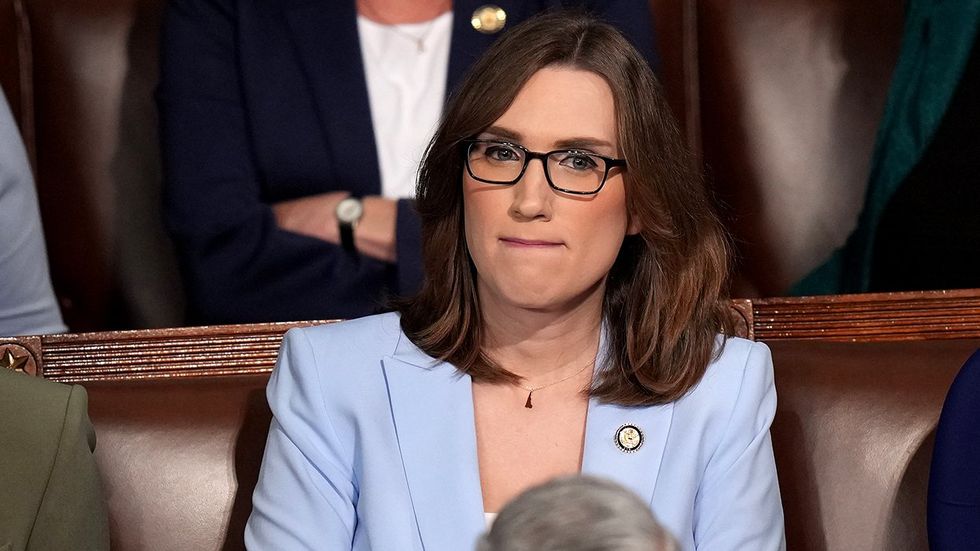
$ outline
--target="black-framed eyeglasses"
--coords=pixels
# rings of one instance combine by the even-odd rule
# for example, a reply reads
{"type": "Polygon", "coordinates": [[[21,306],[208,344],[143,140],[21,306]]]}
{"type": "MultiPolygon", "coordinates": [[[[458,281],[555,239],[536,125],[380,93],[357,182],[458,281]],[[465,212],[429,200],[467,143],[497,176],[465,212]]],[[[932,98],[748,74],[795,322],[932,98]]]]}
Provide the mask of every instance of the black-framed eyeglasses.
{"type": "Polygon", "coordinates": [[[543,153],[531,151],[520,145],[504,141],[473,139],[465,141],[465,163],[468,174],[475,180],[489,184],[510,185],[516,184],[523,176],[531,159],[541,159],[547,182],[552,189],[564,193],[579,195],[595,195],[603,188],[611,168],[627,166],[625,159],[616,159],[577,149],[563,149],[543,153]]]}

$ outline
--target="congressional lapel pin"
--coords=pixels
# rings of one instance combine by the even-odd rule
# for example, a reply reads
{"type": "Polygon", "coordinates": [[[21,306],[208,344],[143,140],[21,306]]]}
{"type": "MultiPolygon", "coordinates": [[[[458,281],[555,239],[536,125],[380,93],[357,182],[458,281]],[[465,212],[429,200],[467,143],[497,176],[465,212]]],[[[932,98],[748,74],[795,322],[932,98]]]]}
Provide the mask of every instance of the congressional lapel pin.
{"type": "Polygon", "coordinates": [[[471,24],[474,29],[484,34],[494,34],[503,29],[506,23],[507,13],[497,5],[487,4],[476,9],[473,13],[471,19],[471,24]]]}
{"type": "Polygon", "coordinates": [[[642,432],[637,426],[630,424],[623,424],[616,432],[614,440],[617,447],[624,453],[633,453],[642,446],[643,440],[643,436],[642,432]]]}

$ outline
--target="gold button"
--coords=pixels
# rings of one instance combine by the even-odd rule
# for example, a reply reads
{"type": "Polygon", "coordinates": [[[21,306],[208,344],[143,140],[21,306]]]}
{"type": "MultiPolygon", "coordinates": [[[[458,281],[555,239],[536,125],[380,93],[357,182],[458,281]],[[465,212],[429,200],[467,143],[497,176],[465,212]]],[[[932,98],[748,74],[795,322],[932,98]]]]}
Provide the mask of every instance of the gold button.
{"type": "Polygon", "coordinates": [[[474,29],[485,34],[494,34],[500,31],[505,25],[507,16],[505,11],[497,5],[488,4],[477,8],[473,13],[471,20],[471,24],[474,29]]]}
{"type": "Polygon", "coordinates": [[[643,442],[643,435],[639,428],[630,424],[624,424],[616,431],[615,442],[618,448],[625,453],[632,453],[641,447],[643,442]]]}

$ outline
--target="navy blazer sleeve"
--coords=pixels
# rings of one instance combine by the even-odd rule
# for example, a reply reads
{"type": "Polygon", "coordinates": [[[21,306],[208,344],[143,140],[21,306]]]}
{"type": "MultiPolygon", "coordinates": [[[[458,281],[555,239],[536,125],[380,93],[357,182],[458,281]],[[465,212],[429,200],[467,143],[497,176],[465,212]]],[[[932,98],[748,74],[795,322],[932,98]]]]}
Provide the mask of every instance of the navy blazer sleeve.
{"type": "Polygon", "coordinates": [[[980,543],[980,443],[980,426],[977,421],[980,417],[980,351],[976,351],[960,370],[947,394],[936,432],[936,436],[929,480],[927,516],[930,549],[936,551],[975,549],[980,543]]]}
{"type": "MultiPolygon", "coordinates": [[[[310,0],[170,0],[164,20],[158,98],[165,179],[164,206],[166,224],[177,247],[193,322],[222,323],[357,317],[379,310],[384,296],[413,294],[421,280],[420,223],[410,200],[399,201],[397,218],[397,265],[349,254],[337,245],[279,229],[270,205],[289,199],[343,190],[359,196],[380,194],[380,178],[356,31],[354,0],[333,2],[310,0]]],[[[514,24],[540,10],[562,4],[583,4],[620,28],[653,61],[653,40],[647,3],[631,0],[592,1],[546,0],[520,2],[501,0],[515,15],[514,24]]],[[[454,24],[453,51],[450,67],[449,83],[455,83],[464,69],[493,39],[454,24]]],[[[467,23],[472,1],[458,0],[455,4],[459,21],[467,23]]]]}

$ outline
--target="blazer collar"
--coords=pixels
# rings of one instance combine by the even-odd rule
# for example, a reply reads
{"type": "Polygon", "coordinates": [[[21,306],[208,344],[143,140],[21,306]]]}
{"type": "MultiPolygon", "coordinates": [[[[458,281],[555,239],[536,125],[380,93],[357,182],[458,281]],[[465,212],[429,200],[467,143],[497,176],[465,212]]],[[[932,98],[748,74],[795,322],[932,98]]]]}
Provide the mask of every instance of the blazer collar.
{"type": "MultiPolygon", "coordinates": [[[[421,541],[424,549],[452,549],[469,547],[484,529],[483,504],[478,462],[471,379],[450,364],[432,358],[417,347],[402,333],[392,354],[384,358],[383,362],[399,448],[408,483],[421,541]]],[[[600,403],[594,399],[589,402],[583,457],[582,472],[613,480],[631,489],[649,504],[652,500],[672,420],[673,404],[651,407],[626,407],[600,403]],[[624,452],[616,444],[617,431],[625,424],[637,426],[643,435],[642,446],[630,453],[624,452]]],[[[603,331],[599,348],[605,349],[606,342],[603,331]]]]}
{"type": "Polygon", "coordinates": [[[403,333],[393,354],[383,359],[397,441],[406,475],[422,547],[431,550],[472,548],[485,526],[481,485],[479,477],[471,378],[447,363],[433,359],[417,348],[403,333]]]}

